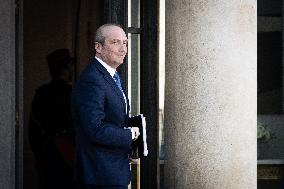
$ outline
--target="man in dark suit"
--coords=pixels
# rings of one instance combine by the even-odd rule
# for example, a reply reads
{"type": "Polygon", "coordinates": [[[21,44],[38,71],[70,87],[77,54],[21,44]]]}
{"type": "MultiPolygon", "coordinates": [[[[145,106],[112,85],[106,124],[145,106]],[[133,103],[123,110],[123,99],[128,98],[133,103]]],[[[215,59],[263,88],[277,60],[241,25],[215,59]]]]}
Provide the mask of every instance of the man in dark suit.
{"type": "Polygon", "coordinates": [[[76,142],[76,176],[79,182],[87,189],[127,189],[127,186],[130,182],[130,175],[129,154],[132,141],[137,139],[140,134],[137,127],[127,129],[128,109],[127,96],[121,85],[120,79],[116,71],[117,67],[122,64],[127,51],[127,38],[125,33],[120,26],[112,24],[107,24],[102,26],[96,31],[95,38],[95,47],[96,53],[91,62],[82,73],[73,91],[72,98],[72,114],[75,128],[76,142]]]}

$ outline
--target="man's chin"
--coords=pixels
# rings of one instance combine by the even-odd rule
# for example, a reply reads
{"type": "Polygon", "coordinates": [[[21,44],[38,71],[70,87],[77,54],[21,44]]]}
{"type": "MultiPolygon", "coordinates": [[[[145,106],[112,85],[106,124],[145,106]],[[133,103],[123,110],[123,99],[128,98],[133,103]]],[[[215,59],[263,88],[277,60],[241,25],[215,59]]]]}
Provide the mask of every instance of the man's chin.
{"type": "Polygon", "coordinates": [[[124,60],[123,62],[124,59],[120,60],[119,59],[118,64],[123,64],[124,60]]]}

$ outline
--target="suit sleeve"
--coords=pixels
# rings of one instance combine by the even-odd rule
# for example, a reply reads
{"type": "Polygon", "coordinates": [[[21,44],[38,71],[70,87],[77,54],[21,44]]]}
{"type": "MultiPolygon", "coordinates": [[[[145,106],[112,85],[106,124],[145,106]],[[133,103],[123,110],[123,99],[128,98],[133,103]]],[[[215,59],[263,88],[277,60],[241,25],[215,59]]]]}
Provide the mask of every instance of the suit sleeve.
{"type": "Polygon", "coordinates": [[[105,107],[104,105],[106,96],[103,86],[97,85],[93,83],[89,82],[84,82],[77,91],[80,94],[78,95],[80,98],[76,100],[80,103],[77,104],[77,109],[79,116],[80,123],[79,127],[84,133],[84,135],[88,137],[88,139],[98,144],[116,148],[116,147],[125,148],[129,149],[132,142],[131,131],[122,127],[115,125],[112,123],[104,121],[105,115],[105,107]]]}

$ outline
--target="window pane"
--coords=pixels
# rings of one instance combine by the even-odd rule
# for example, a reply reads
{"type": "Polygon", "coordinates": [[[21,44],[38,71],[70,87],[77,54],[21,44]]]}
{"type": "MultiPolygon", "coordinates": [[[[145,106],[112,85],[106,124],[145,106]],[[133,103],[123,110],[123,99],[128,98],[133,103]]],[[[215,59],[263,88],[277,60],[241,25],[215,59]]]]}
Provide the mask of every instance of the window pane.
{"type": "Polygon", "coordinates": [[[257,56],[258,60],[257,71],[258,96],[257,100],[258,114],[276,114],[283,113],[282,100],[283,100],[282,83],[282,47],[282,40],[281,17],[270,17],[258,16],[258,32],[257,36],[258,40],[257,56]]]}
{"type": "Polygon", "coordinates": [[[131,107],[130,108],[130,115],[136,115],[140,113],[140,34],[128,34],[128,85],[128,94],[131,107]]]}
{"type": "Polygon", "coordinates": [[[128,0],[128,27],[132,27],[139,28],[140,26],[140,0],[128,0]]]}
{"type": "Polygon", "coordinates": [[[159,176],[160,174],[160,188],[164,188],[164,158],[165,154],[164,153],[165,149],[164,142],[164,111],[165,81],[165,2],[164,0],[160,0],[159,3],[159,50],[158,48],[159,54],[159,76],[158,80],[159,84],[159,93],[158,91],[159,97],[159,126],[158,124],[159,130],[159,153],[160,171],[159,176]]]}

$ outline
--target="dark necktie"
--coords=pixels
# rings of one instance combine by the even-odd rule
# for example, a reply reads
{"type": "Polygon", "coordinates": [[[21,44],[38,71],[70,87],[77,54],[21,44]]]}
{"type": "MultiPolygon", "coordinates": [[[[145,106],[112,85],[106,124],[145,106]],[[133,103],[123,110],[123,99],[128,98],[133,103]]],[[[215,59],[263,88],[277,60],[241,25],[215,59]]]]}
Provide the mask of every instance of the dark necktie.
{"type": "MultiPolygon", "coordinates": [[[[117,72],[116,71],[113,77],[115,81],[116,84],[122,93],[125,101],[125,104],[127,104],[127,103],[125,95],[123,91],[121,83],[120,78],[117,72]]],[[[127,105],[126,106],[126,115],[127,113],[127,105]]]]}
{"type": "Polygon", "coordinates": [[[116,84],[122,92],[123,92],[121,84],[120,78],[117,72],[115,72],[114,77],[113,77],[115,81],[116,84]]]}

